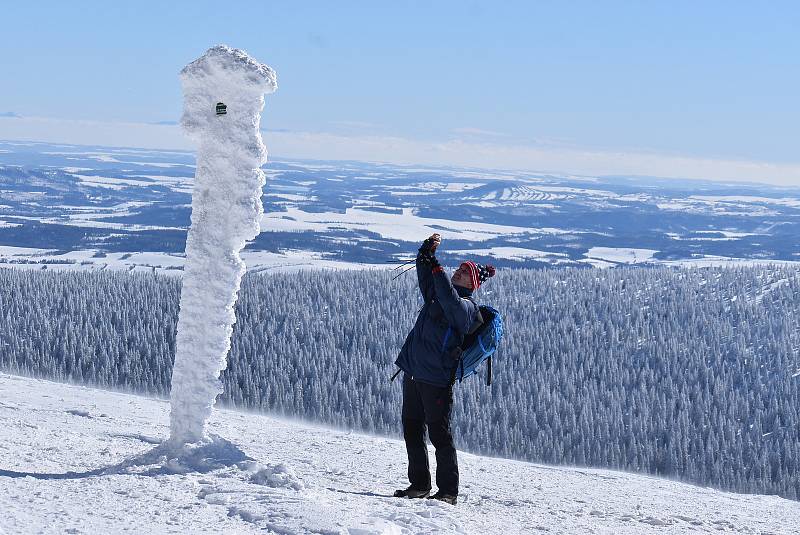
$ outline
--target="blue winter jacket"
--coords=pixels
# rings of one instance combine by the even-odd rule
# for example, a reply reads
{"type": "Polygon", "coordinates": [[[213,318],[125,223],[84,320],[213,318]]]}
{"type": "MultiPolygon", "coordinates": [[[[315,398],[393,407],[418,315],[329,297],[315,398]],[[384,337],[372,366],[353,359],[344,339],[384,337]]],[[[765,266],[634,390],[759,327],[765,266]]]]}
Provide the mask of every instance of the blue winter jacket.
{"type": "Polygon", "coordinates": [[[474,302],[466,298],[471,292],[466,289],[453,286],[450,279],[441,267],[433,268],[421,261],[418,255],[416,265],[419,287],[425,303],[420,311],[414,326],[407,337],[395,363],[398,367],[418,381],[438,386],[447,386],[451,383],[452,371],[458,363],[451,354],[456,346],[460,345],[478,315],[478,307],[474,302]]]}

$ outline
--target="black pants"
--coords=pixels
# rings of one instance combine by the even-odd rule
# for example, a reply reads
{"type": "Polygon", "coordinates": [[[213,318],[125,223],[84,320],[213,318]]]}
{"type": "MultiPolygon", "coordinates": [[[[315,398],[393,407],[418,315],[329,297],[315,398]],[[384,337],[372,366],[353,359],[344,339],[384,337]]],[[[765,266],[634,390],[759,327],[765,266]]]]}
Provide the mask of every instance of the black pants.
{"type": "Polygon", "coordinates": [[[450,419],[453,403],[452,388],[435,386],[413,380],[410,376],[404,374],[402,415],[403,431],[409,460],[408,475],[411,486],[417,489],[431,489],[431,480],[425,432],[426,426],[435,451],[437,465],[436,474],[436,483],[440,492],[458,496],[459,477],[456,452],[450,429],[450,419]]]}

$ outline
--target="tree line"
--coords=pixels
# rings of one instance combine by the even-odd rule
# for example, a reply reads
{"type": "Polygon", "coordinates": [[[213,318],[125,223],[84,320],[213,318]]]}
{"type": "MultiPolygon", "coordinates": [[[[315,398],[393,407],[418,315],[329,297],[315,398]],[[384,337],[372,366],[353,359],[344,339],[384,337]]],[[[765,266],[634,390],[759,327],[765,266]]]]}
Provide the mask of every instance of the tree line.
{"type": "MultiPolygon", "coordinates": [[[[478,376],[455,385],[454,431],[459,449],[538,462],[613,468],[666,476],[734,491],[776,494],[794,499],[800,498],[800,323],[800,280],[797,269],[786,265],[703,269],[649,268],[538,270],[502,270],[475,294],[478,300],[496,307],[505,315],[506,335],[495,358],[491,388],[478,376]]],[[[242,282],[222,403],[392,436],[399,435],[400,382],[390,383],[394,359],[422,303],[413,273],[396,281],[385,271],[312,271],[246,276],[242,282]]],[[[6,372],[165,396],[169,394],[181,280],[154,274],[31,271],[0,268],[0,368],[6,372]]]]}

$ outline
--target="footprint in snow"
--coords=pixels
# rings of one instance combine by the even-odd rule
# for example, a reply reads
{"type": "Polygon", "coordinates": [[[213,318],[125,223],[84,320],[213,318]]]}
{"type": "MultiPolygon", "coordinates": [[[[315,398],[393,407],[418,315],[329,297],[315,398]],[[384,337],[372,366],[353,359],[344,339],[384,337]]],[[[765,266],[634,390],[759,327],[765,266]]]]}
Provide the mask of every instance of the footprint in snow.
{"type": "Polygon", "coordinates": [[[686,516],[680,515],[672,515],[672,517],[683,521],[688,523],[692,525],[696,525],[698,526],[703,524],[704,522],[701,520],[686,516]]]}
{"type": "Polygon", "coordinates": [[[650,525],[660,527],[666,527],[672,525],[674,522],[668,519],[666,520],[661,519],[650,516],[644,518],[639,520],[639,522],[650,525]]]}

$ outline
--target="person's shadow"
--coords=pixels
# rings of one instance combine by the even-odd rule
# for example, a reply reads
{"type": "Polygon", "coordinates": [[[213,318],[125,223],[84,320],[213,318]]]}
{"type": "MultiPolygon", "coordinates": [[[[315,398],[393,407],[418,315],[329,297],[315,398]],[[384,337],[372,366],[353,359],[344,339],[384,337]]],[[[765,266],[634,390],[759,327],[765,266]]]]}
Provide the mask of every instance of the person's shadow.
{"type": "Polygon", "coordinates": [[[356,495],[372,497],[381,497],[390,498],[395,497],[391,494],[386,494],[371,492],[349,491],[335,488],[331,487],[325,487],[330,491],[339,493],[356,495]]]}
{"type": "Polygon", "coordinates": [[[207,441],[199,444],[179,445],[166,441],[148,451],[115,464],[83,472],[48,473],[24,472],[0,469],[0,477],[21,478],[28,477],[43,480],[79,479],[92,477],[114,475],[133,475],[152,476],[194,472],[204,473],[252,459],[233,443],[213,434],[207,441]]]}

